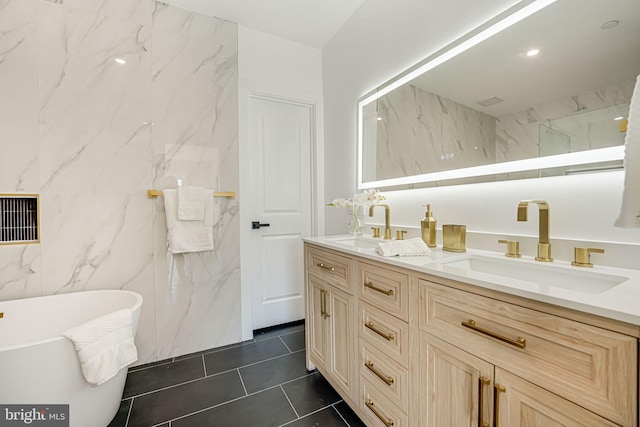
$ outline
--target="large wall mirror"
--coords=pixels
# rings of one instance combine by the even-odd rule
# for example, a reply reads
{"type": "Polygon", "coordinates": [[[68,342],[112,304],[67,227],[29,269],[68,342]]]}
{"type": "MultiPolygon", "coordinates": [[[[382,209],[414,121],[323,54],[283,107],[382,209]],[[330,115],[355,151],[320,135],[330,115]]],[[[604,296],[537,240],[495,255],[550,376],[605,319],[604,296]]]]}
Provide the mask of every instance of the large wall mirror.
{"type": "Polygon", "coordinates": [[[640,0],[535,0],[520,3],[363,97],[358,104],[358,188],[432,186],[585,173],[622,168],[623,148],[629,105],[636,78],[640,72],[640,0]]]}

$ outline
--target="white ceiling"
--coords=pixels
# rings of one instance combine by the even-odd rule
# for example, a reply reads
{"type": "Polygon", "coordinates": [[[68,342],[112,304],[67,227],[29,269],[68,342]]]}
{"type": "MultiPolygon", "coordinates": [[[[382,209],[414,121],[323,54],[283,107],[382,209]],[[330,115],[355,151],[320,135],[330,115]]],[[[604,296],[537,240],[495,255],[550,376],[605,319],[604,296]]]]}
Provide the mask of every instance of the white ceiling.
{"type": "Polygon", "coordinates": [[[318,48],[323,48],[361,4],[365,0],[163,0],[167,3],[185,9],[234,22],[245,27],[254,29],[300,43],[318,48]]]}

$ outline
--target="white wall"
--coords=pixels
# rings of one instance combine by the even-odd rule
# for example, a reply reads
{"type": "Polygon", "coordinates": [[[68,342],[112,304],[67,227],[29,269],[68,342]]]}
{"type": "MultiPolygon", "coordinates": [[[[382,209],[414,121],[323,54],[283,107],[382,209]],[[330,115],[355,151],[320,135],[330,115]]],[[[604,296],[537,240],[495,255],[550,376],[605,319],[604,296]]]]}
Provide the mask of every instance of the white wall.
{"type": "MultiPolygon", "coordinates": [[[[247,247],[251,231],[246,225],[251,221],[251,213],[247,209],[248,204],[243,200],[242,191],[249,183],[249,174],[248,107],[250,94],[261,93],[314,105],[316,126],[313,141],[311,171],[315,172],[312,184],[312,198],[322,200],[324,179],[322,158],[323,140],[322,54],[320,50],[239,25],[238,37],[239,47],[239,130],[240,152],[240,224],[241,257],[242,295],[242,340],[252,338],[252,316],[251,283],[246,279],[249,275],[248,270],[255,263],[243,249],[247,247]]],[[[313,234],[324,234],[324,211],[322,207],[315,206],[313,217],[313,234]]]]}
{"type": "MultiPolygon", "coordinates": [[[[325,102],[325,200],[353,194],[355,188],[356,102],[358,98],[466,32],[517,2],[512,0],[490,1],[453,0],[445,2],[417,0],[401,0],[393,2],[382,0],[367,0],[323,50],[323,70],[325,102]]],[[[555,258],[568,260],[571,256],[571,246],[581,241],[607,247],[607,254],[601,255],[594,262],[640,268],[640,229],[620,230],[612,226],[619,210],[622,187],[622,173],[614,173],[528,180],[390,192],[386,193],[393,225],[418,227],[423,214],[421,205],[431,203],[439,225],[446,223],[466,224],[471,235],[467,246],[502,250],[494,241],[500,235],[537,236],[537,214],[534,206],[528,223],[516,223],[516,205],[522,199],[539,198],[549,200],[551,208],[551,234],[555,258]]],[[[326,234],[337,234],[346,232],[346,215],[335,208],[326,208],[326,234]]],[[[536,250],[528,247],[533,238],[524,238],[523,253],[528,254],[536,250]]]]}

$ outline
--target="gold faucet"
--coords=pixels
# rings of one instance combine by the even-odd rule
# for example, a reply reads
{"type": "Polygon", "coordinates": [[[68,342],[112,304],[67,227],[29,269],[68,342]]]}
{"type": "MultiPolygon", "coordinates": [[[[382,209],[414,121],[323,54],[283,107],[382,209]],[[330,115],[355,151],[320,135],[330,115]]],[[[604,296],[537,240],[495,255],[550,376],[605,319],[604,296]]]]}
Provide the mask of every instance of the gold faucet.
{"type": "Polygon", "coordinates": [[[530,203],[534,203],[538,205],[539,211],[539,239],[536,259],[537,261],[550,262],[554,260],[551,257],[551,246],[549,240],[549,203],[543,200],[527,200],[519,202],[517,216],[518,221],[528,221],[528,207],[530,203]]]}
{"type": "Polygon", "coordinates": [[[374,207],[379,206],[384,207],[385,211],[385,234],[384,239],[389,240],[391,239],[390,216],[390,208],[388,205],[382,204],[378,204],[370,206],[369,211],[369,217],[373,217],[374,207]]]}

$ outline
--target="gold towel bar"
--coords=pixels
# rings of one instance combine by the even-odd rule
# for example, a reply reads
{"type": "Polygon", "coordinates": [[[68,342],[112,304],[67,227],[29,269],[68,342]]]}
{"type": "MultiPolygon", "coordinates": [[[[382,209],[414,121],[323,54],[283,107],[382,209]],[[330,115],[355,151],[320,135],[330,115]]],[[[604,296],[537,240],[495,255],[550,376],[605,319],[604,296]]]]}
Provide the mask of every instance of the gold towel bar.
{"type": "MultiPolygon", "coordinates": [[[[234,192],[214,192],[212,197],[219,197],[236,198],[236,193],[234,192]]],[[[162,194],[164,193],[160,190],[149,189],[148,188],[147,193],[148,198],[153,198],[164,195],[162,194]]]]}

